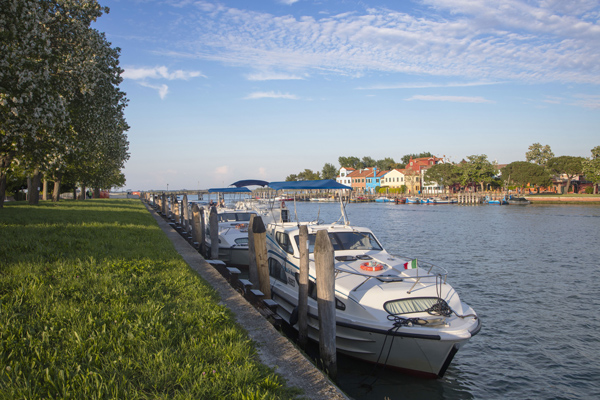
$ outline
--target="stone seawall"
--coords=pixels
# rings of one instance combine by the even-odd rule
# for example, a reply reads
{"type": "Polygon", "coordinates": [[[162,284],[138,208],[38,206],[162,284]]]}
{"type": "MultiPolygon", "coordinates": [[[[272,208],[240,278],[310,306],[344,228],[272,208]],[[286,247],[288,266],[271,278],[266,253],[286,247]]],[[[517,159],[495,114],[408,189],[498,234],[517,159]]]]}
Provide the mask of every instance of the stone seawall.
{"type": "Polygon", "coordinates": [[[551,196],[540,195],[536,196],[525,196],[525,198],[533,203],[544,202],[567,203],[596,203],[600,204],[600,197],[590,197],[584,196],[580,197],[562,196],[551,196]]]}

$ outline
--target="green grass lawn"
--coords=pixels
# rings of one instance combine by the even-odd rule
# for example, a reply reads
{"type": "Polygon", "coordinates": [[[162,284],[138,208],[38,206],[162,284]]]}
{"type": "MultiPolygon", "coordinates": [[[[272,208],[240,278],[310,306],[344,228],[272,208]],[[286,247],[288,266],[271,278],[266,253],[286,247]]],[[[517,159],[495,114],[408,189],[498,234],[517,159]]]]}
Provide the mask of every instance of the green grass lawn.
{"type": "Polygon", "coordinates": [[[220,304],[215,291],[189,268],[139,200],[99,200],[42,202],[37,207],[21,202],[8,202],[0,212],[0,399],[254,399],[292,398],[299,393],[286,387],[281,377],[257,361],[256,350],[243,329],[236,325],[228,310],[220,304]]]}

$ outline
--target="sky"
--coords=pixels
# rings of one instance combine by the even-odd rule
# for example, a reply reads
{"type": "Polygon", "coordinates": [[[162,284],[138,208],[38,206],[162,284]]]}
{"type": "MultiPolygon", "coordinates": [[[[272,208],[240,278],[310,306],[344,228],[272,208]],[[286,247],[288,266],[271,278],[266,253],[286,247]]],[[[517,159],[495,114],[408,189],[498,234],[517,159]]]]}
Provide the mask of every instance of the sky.
{"type": "Polygon", "coordinates": [[[111,9],[92,26],[105,33],[112,46],[121,48],[120,64],[124,70],[121,88],[130,100],[125,113],[131,154],[124,169],[127,190],[202,189],[227,186],[240,179],[280,180],[308,169],[319,172],[327,162],[339,168],[338,157],[370,157],[376,160],[389,157],[399,162],[404,155],[428,152],[456,163],[471,155],[484,155],[500,164],[525,160],[525,154],[534,142],[550,146],[555,155],[590,157],[592,148],[600,144],[600,3],[596,0],[231,0],[98,0],[111,9]]]}

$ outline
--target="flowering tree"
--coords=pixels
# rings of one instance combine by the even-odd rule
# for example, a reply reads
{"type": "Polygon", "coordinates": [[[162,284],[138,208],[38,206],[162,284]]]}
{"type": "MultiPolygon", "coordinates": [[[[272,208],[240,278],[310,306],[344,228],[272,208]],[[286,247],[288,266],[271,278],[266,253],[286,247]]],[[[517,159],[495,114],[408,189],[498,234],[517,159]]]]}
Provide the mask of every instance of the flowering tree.
{"type": "MultiPolygon", "coordinates": [[[[99,120],[89,117],[103,108],[117,107],[122,134],[127,128],[121,113],[126,100],[114,92],[115,85],[119,84],[121,71],[118,67],[118,50],[110,49],[110,45],[100,33],[89,26],[108,9],[100,6],[96,0],[2,0],[0,11],[0,116],[0,207],[3,202],[6,185],[6,177],[15,163],[19,163],[34,176],[38,176],[37,171],[57,170],[65,166],[70,157],[89,143],[89,137],[97,134],[101,127],[89,128],[99,120]],[[90,107],[91,101],[84,102],[88,107],[78,104],[83,97],[88,100],[106,90],[105,85],[110,81],[113,95],[110,102],[97,103],[90,107]],[[107,80],[107,75],[112,74],[112,81],[107,80]]],[[[31,193],[30,199],[37,204],[37,193],[31,193]]]]}

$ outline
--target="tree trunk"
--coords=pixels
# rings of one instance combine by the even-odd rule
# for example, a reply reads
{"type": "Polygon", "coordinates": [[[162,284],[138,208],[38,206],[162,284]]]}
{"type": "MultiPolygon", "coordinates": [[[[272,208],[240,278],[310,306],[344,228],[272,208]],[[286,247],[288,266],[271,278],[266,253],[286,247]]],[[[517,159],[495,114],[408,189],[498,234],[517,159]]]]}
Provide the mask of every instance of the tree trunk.
{"type": "Polygon", "coordinates": [[[565,192],[565,194],[568,194],[569,193],[569,189],[570,185],[571,177],[567,176],[567,182],[565,192]]]}
{"type": "Polygon", "coordinates": [[[30,205],[39,205],[39,188],[41,181],[41,174],[37,168],[29,181],[28,179],[28,200],[30,205]]]}
{"type": "Polygon", "coordinates": [[[86,195],[86,186],[82,184],[81,186],[80,199],[81,200],[86,200],[87,196],[86,195]]]}
{"type": "Polygon", "coordinates": [[[100,198],[100,190],[99,188],[95,188],[94,191],[93,197],[97,199],[100,198]]]}
{"type": "Polygon", "coordinates": [[[48,201],[48,181],[45,177],[43,180],[43,195],[42,200],[46,201],[47,199],[48,201]]]}
{"type": "Polygon", "coordinates": [[[52,200],[54,202],[58,202],[60,198],[60,188],[62,176],[62,172],[57,172],[55,176],[54,177],[54,186],[52,200]]]}
{"type": "Polygon", "coordinates": [[[4,200],[5,200],[6,188],[6,177],[7,177],[5,173],[0,172],[0,208],[3,208],[4,200]]]}
{"type": "Polygon", "coordinates": [[[8,169],[12,163],[14,156],[14,151],[10,151],[7,153],[2,153],[0,156],[0,208],[3,208],[3,206],[6,194],[7,182],[7,173],[8,169]]]}

